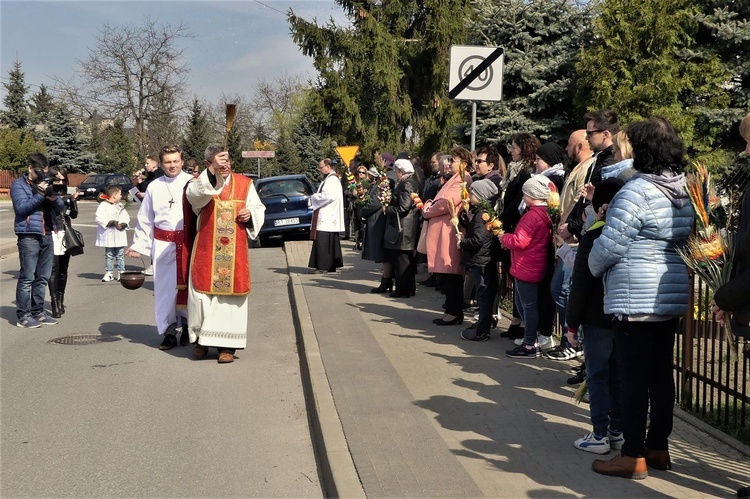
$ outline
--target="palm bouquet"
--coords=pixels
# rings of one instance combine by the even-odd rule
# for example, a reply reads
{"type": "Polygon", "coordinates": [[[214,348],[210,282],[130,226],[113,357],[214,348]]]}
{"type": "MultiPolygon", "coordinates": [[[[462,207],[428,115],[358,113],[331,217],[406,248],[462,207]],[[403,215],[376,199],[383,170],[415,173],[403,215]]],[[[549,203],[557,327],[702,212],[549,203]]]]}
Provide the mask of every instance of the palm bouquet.
{"type": "Polygon", "coordinates": [[[392,193],[385,169],[384,165],[384,161],[380,153],[376,152],[374,158],[380,173],[377,186],[378,186],[377,193],[378,199],[384,209],[389,205],[392,197],[392,193]]]}
{"type": "Polygon", "coordinates": [[[482,215],[482,221],[485,222],[485,226],[487,230],[492,232],[493,236],[500,236],[503,232],[503,227],[501,222],[491,203],[487,201],[483,201],[480,205],[480,210],[484,212],[482,215]]]}
{"type": "Polygon", "coordinates": [[[561,216],[560,203],[560,198],[559,193],[555,190],[551,191],[547,201],[547,213],[552,221],[555,228],[555,230],[560,221],[561,216]]]}
{"type": "MultiPolygon", "coordinates": [[[[725,210],[715,192],[713,183],[704,163],[695,162],[694,166],[695,172],[688,175],[686,179],[688,193],[695,212],[695,230],[684,247],[677,250],[685,263],[695,275],[702,279],[713,293],[730,280],[734,255],[734,246],[731,233],[726,230],[722,223],[725,218],[725,210]]],[[[737,343],[730,325],[730,314],[726,313],[725,330],[732,359],[737,359],[737,343]]]]}

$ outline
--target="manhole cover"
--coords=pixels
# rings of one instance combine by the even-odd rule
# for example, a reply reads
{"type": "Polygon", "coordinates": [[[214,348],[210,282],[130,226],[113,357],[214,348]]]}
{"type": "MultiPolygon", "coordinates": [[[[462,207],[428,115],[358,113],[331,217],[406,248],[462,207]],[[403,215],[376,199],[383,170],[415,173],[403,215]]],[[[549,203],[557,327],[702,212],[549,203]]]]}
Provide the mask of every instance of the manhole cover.
{"type": "Polygon", "coordinates": [[[51,343],[65,345],[86,345],[101,342],[112,342],[121,340],[122,338],[110,335],[107,336],[94,334],[84,334],[80,335],[75,335],[56,338],[48,341],[51,343]]]}

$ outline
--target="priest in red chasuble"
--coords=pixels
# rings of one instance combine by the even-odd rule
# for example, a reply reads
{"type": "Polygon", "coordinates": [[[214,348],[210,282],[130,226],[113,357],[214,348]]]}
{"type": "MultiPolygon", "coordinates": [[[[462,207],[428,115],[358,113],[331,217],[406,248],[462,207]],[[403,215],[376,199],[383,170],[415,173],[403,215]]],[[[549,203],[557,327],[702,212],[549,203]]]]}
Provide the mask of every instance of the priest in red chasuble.
{"type": "Polygon", "coordinates": [[[196,358],[205,358],[211,346],[219,350],[218,363],[233,363],[235,350],[246,348],[248,316],[248,301],[251,285],[248,238],[256,239],[264,221],[265,209],[250,178],[232,172],[229,155],[222,146],[212,145],[207,148],[205,154],[206,169],[186,187],[185,195],[191,212],[186,213],[185,225],[195,228],[194,234],[187,234],[187,246],[192,247],[187,274],[188,297],[187,301],[190,342],[195,344],[193,353],[196,358]],[[197,218],[188,223],[193,214],[197,218]]]}

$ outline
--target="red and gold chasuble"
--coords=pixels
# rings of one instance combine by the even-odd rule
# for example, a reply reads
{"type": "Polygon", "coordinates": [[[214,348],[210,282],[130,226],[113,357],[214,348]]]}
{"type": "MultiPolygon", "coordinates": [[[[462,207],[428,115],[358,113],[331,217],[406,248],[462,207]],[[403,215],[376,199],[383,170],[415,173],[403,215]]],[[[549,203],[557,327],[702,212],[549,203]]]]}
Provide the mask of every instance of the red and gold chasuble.
{"type": "Polygon", "coordinates": [[[244,295],[250,293],[250,270],[248,252],[248,239],[244,223],[237,221],[238,212],[244,208],[252,180],[242,175],[232,174],[231,182],[202,209],[190,263],[190,271],[194,289],[201,293],[212,295],[244,295]]]}

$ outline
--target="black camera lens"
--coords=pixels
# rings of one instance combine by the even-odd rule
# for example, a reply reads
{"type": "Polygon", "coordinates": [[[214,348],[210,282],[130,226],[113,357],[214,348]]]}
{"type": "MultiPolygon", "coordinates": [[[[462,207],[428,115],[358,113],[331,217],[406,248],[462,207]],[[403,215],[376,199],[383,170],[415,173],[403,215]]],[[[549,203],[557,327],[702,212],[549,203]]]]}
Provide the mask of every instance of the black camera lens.
{"type": "Polygon", "coordinates": [[[63,184],[53,184],[48,185],[45,191],[44,195],[49,197],[56,196],[63,196],[67,194],[67,187],[63,184]]]}

